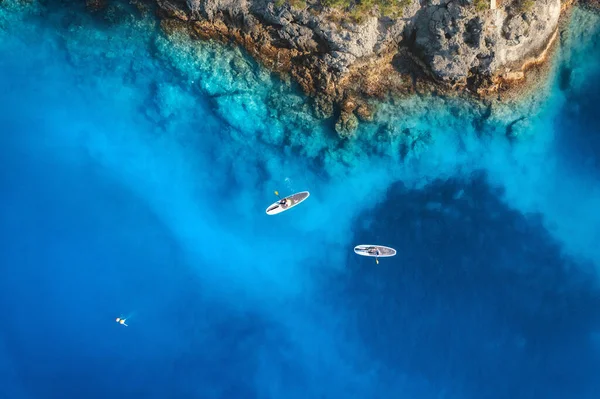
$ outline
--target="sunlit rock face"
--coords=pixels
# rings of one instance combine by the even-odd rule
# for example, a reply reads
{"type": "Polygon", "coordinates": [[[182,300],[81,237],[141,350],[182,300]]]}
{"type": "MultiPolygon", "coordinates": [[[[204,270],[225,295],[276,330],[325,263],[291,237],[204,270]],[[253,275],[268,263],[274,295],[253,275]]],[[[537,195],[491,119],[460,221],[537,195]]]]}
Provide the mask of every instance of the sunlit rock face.
{"type": "MultiPolygon", "coordinates": [[[[561,9],[560,0],[529,1],[525,0],[506,1],[493,11],[485,1],[457,0],[453,1],[401,2],[395,14],[386,17],[378,7],[361,12],[360,20],[356,18],[356,8],[342,6],[326,7],[321,1],[295,2],[260,0],[230,1],[220,0],[159,0],[164,17],[189,22],[197,35],[204,38],[233,39],[269,68],[293,76],[305,92],[320,97],[316,112],[326,117],[332,114],[330,103],[340,105],[347,96],[379,97],[391,93],[397,94],[414,88],[415,80],[433,81],[437,90],[459,89],[483,95],[496,92],[500,85],[523,81],[525,66],[544,61],[546,51],[555,40],[561,9]],[[410,69],[420,69],[421,73],[414,74],[410,69]]],[[[353,117],[343,115],[340,126],[353,117]]]]}
{"type": "Polygon", "coordinates": [[[415,44],[428,62],[436,76],[444,80],[453,82],[464,81],[472,74],[494,75],[503,70],[519,70],[527,59],[538,55],[549,43],[557,29],[561,8],[560,0],[533,1],[530,9],[520,10],[517,2],[502,2],[508,4],[495,10],[477,11],[468,1],[446,1],[423,8],[415,18],[415,44]]]}

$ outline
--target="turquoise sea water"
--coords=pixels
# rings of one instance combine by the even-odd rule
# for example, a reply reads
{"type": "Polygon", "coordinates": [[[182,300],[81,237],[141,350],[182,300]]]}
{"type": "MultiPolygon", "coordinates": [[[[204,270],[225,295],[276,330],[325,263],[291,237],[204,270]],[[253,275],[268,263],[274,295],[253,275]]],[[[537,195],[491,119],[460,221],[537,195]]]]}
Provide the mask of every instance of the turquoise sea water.
{"type": "Polygon", "coordinates": [[[600,244],[600,121],[600,18],[577,9],[554,57],[550,82],[522,103],[502,106],[486,119],[487,110],[453,99],[418,97],[386,103],[379,108],[377,122],[363,125],[354,140],[341,142],[331,129],[332,122],[313,119],[308,99],[252,62],[238,50],[211,43],[165,38],[151,14],[144,16],[134,8],[114,1],[107,12],[88,14],[81,5],[55,1],[25,5],[9,0],[0,3],[0,311],[0,398],[600,398],[600,244]],[[310,189],[308,202],[282,215],[267,217],[263,211],[275,200],[274,189],[286,194],[310,189]],[[360,243],[379,243],[397,248],[398,256],[376,262],[355,256],[351,248],[360,243]],[[130,315],[127,328],[114,323],[115,317],[130,315]]]}

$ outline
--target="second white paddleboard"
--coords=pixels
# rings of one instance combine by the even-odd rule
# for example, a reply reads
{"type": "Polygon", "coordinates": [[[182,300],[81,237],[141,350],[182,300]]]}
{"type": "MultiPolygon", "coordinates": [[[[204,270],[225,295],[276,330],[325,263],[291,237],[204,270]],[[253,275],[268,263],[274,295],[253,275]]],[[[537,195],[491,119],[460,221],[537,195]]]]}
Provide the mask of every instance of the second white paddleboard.
{"type": "Polygon", "coordinates": [[[364,245],[358,245],[354,248],[354,252],[359,255],[363,256],[374,257],[391,257],[396,255],[396,250],[392,248],[384,246],[376,245],[368,245],[362,244],[364,245]]]}

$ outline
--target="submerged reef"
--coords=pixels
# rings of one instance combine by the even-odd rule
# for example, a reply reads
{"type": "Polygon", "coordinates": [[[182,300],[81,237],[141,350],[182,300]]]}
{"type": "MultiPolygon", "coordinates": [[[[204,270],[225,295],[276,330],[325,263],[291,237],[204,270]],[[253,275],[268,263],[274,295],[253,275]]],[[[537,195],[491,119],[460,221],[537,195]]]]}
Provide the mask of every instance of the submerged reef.
{"type": "MultiPolygon", "coordinates": [[[[156,5],[162,28],[169,34],[184,30],[196,38],[217,40],[242,46],[253,57],[270,70],[294,79],[306,94],[313,96],[314,113],[319,118],[336,117],[335,130],[344,137],[353,135],[360,120],[369,121],[373,118],[375,100],[394,95],[431,93],[449,95],[464,94],[477,99],[495,99],[510,88],[523,89],[527,71],[544,62],[558,35],[560,17],[574,1],[546,0],[506,0],[494,2],[497,8],[491,9],[491,2],[483,0],[404,0],[400,1],[366,0],[146,0],[142,3],[156,5]]],[[[98,9],[106,0],[87,0],[91,9],[98,9]]]]}

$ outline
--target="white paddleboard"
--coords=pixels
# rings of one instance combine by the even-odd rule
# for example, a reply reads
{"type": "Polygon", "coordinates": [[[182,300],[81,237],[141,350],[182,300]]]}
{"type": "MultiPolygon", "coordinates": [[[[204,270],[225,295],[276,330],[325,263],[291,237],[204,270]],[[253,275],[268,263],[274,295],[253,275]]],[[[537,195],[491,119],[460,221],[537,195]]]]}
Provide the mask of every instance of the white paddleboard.
{"type": "Polygon", "coordinates": [[[365,244],[361,245],[357,245],[354,249],[354,252],[359,255],[363,256],[374,257],[391,257],[396,255],[396,250],[392,248],[384,246],[376,245],[370,245],[365,244]],[[379,250],[378,254],[376,250],[379,250]]]}
{"type": "Polygon", "coordinates": [[[306,200],[310,195],[309,191],[304,191],[289,196],[284,198],[287,202],[287,205],[282,205],[279,200],[269,206],[266,210],[267,215],[273,215],[281,213],[294,207],[306,200]]]}

